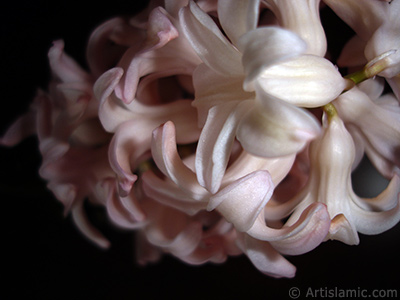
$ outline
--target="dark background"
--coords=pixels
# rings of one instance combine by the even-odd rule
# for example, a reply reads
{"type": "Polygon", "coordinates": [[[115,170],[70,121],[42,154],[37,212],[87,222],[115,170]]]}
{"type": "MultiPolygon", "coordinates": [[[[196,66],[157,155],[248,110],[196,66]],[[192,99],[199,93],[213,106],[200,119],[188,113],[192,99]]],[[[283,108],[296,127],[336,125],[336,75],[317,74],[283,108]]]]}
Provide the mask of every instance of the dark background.
{"type": "MultiPolygon", "coordinates": [[[[289,299],[288,292],[291,287],[298,287],[304,296],[308,288],[317,289],[335,288],[342,289],[397,289],[400,294],[398,270],[400,226],[378,236],[361,236],[360,246],[349,246],[336,242],[326,242],[310,253],[289,259],[298,269],[295,279],[272,279],[259,273],[244,256],[229,258],[225,264],[217,265],[189,266],[169,256],[164,256],[159,263],[140,268],[135,262],[132,233],[121,231],[102,220],[103,212],[94,207],[87,207],[92,219],[113,244],[108,251],[101,250],[89,243],[75,228],[70,217],[64,218],[62,206],[46,188],[46,184],[37,175],[40,159],[35,138],[29,138],[13,149],[0,148],[0,158],[1,243],[3,251],[0,270],[4,278],[1,282],[0,299],[151,299],[156,299],[164,297],[194,299],[216,298],[225,299],[253,298],[266,299],[289,299]]],[[[65,51],[85,67],[84,50],[87,39],[91,31],[103,21],[116,15],[134,13],[145,1],[115,1],[97,2],[91,6],[82,6],[82,2],[64,1],[14,1],[1,4],[1,93],[0,132],[1,136],[16,117],[26,111],[38,87],[45,88],[49,77],[47,52],[53,40],[63,38],[66,44],[65,51]]],[[[342,43],[349,35],[345,26],[338,26],[329,31],[342,43]]],[[[357,172],[362,181],[367,171],[362,169],[357,172]]]]}

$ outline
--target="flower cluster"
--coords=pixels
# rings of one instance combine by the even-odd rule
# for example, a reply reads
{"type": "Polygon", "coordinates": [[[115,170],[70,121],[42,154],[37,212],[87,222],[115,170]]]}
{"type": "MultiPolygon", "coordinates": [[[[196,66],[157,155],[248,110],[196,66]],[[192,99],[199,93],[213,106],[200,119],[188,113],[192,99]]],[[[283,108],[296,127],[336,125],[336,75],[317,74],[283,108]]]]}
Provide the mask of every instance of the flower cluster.
{"type": "Polygon", "coordinates": [[[87,46],[88,71],[82,68],[64,52],[64,41],[55,41],[48,54],[53,76],[47,91],[40,91],[28,112],[17,120],[0,140],[3,145],[13,146],[28,135],[37,134],[43,161],[39,172],[84,235],[101,247],[109,248],[109,241],[89,222],[84,209],[84,200],[103,206],[112,224],[135,232],[138,261],[143,264],[157,260],[166,252],[190,264],[221,263],[229,256],[245,254],[258,270],[273,277],[294,277],[295,267],[283,256],[304,254],[330,238],[350,245],[359,244],[359,234],[378,234],[391,228],[400,221],[400,18],[400,1],[360,0],[219,0],[152,0],[144,11],[129,18],[118,17],[105,22],[92,33],[87,46]],[[352,189],[351,174],[365,154],[379,172],[391,182],[376,198],[361,198],[352,189]],[[326,34],[320,19],[320,9],[330,9],[353,29],[355,34],[344,47],[337,62],[331,62],[326,34]],[[343,77],[335,63],[349,74],[343,77]]]}

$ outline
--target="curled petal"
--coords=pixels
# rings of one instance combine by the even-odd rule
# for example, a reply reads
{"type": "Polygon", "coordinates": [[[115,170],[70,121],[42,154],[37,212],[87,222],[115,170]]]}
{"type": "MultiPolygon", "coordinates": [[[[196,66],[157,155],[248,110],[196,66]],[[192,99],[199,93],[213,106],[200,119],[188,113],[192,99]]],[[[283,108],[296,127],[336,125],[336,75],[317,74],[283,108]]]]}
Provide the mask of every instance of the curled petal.
{"type": "Polygon", "coordinates": [[[325,205],[318,203],[310,205],[309,208],[304,211],[299,221],[297,222],[306,222],[307,224],[300,231],[289,236],[287,238],[276,241],[272,241],[271,245],[281,253],[288,255],[297,255],[306,253],[317,247],[326,237],[329,231],[330,225],[330,217],[325,205]]]}
{"type": "Polygon", "coordinates": [[[242,250],[247,256],[256,268],[265,274],[273,277],[278,278],[284,277],[291,278],[295,276],[296,268],[281,255],[267,242],[262,241],[255,239],[250,236],[245,234],[240,234],[238,242],[239,246],[242,250]]]}
{"type": "Polygon", "coordinates": [[[219,105],[210,109],[207,120],[199,139],[196,156],[196,169],[198,182],[212,193],[217,192],[221,183],[229,158],[234,139],[237,126],[241,117],[247,108],[248,103],[244,102],[239,104],[234,101],[219,105]]]}
{"type": "Polygon", "coordinates": [[[127,41],[115,38],[119,35],[120,37],[129,33],[129,39],[131,43],[140,45],[144,38],[140,31],[129,26],[124,19],[118,17],[106,21],[93,31],[89,39],[86,52],[86,58],[92,74],[98,77],[106,71],[115,66],[120,58],[126,50],[127,41]]]}
{"type": "Polygon", "coordinates": [[[170,41],[178,37],[179,33],[168,17],[166,11],[161,7],[157,7],[150,13],[148,21],[147,34],[147,38],[143,47],[147,51],[155,48],[159,48],[165,45],[170,41]]]}
{"type": "Polygon", "coordinates": [[[237,230],[242,231],[247,231],[253,224],[256,218],[269,200],[272,195],[274,187],[270,174],[266,171],[257,171],[235,181],[231,184],[221,190],[216,194],[210,197],[210,200],[207,209],[210,211],[215,209],[224,216],[226,220],[234,225],[237,230]]]}
{"type": "Polygon", "coordinates": [[[191,216],[195,215],[200,211],[206,209],[207,205],[206,200],[209,194],[205,189],[203,193],[196,194],[189,190],[183,189],[179,187],[173,182],[160,179],[153,172],[147,172],[142,175],[143,185],[143,189],[146,195],[158,202],[167,206],[172,207],[185,213],[191,216]]]}
{"type": "Polygon", "coordinates": [[[127,197],[123,198],[119,197],[116,192],[115,183],[115,179],[111,179],[107,180],[104,180],[101,184],[105,190],[103,193],[107,193],[107,201],[106,206],[108,214],[112,221],[123,228],[134,229],[142,226],[145,219],[145,215],[139,206],[135,198],[132,194],[127,197]]]}
{"type": "Polygon", "coordinates": [[[83,204],[82,200],[72,207],[72,215],[74,222],[80,231],[90,240],[102,248],[109,248],[110,243],[89,221],[84,211],[83,204]]]}
{"type": "Polygon", "coordinates": [[[243,177],[257,170],[267,170],[271,175],[272,182],[275,186],[279,184],[284,178],[288,173],[293,164],[295,158],[295,154],[277,158],[264,158],[255,156],[243,151],[240,155],[228,168],[225,174],[223,181],[223,186],[231,183],[235,180],[239,178],[243,177]]]}
{"type": "Polygon", "coordinates": [[[398,200],[398,196],[400,192],[400,175],[395,174],[389,184],[384,191],[383,191],[377,196],[373,198],[363,198],[357,199],[358,197],[355,198],[355,203],[362,208],[366,210],[373,211],[387,211],[392,209],[397,206],[398,200]]]}
{"type": "Polygon", "coordinates": [[[397,205],[393,208],[389,210],[376,212],[366,211],[362,209],[357,205],[353,202],[351,202],[352,210],[353,214],[352,215],[357,231],[363,234],[372,235],[379,234],[388,230],[395,226],[400,220],[400,203],[399,192],[397,195],[397,205]]]}
{"type": "Polygon", "coordinates": [[[240,61],[240,53],[233,47],[214,22],[210,16],[203,11],[191,0],[189,7],[183,8],[180,12],[180,20],[183,25],[184,23],[183,30],[187,38],[195,51],[203,61],[207,65],[216,72],[224,75],[239,76],[243,73],[240,61]]]}
{"type": "Polygon", "coordinates": [[[54,42],[53,47],[49,51],[48,56],[51,69],[58,78],[63,82],[86,82],[91,81],[91,77],[70,57],[64,53],[64,43],[61,39],[54,42]]]}
{"type": "Polygon", "coordinates": [[[353,224],[349,222],[347,218],[342,214],[338,214],[332,219],[331,224],[327,238],[334,240],[337,240],[349,245],[359,245],[359,238],[356,229],[353,224]]]}
{"type": "Polygon", "coordinates": [[[194,193],[205,193],[204,188],[198,184],[196,176],[183,162],[180,158],[176,146],[175,127],[173,123],[169,121],[153,131],[153,136],[151,149],[153,158],[159,169],[178,186],[186,190],[189,190],[194,193]]]}
{"type": "Polygon", "coordinates": [[[116,132],[110,144],[109,151],[109,158],[110,164],[117,176],[119,184],[119,192],[122,197],[124,197],[128,195],[134,183],[137,179],[136,175],[132,173],[132,169],[136,168],[138,164],[138,158],[150,149],[150,144],[151,138],[150,134],[146,135],[145,132],[138,136],[137,132],[141,132],[143,128],[138,122],[132,121],[131,122],[127,122],[121,125],[116,132]]]}
{"type": "Polygon", "coordinates": [[[166,11],[160,8],[156,8],[158,12],[155,17],[157,24],[150,26],[147,39],[148,43],[144,43],[143,48],[139,51],[134,47],[129,49],[120,60],[118,66],[125,70],[124,74],[115,89],[115,93],[117,97],[127,104],[133,101],[135,97],[140,79],[150,74],[153,76],[157,75],[161,77],[168,72],[168,76],[174,74],[183,74],[190,75],[196,66],[201,62],[185,39],[178,36],[178,29],[173,25],[173,21],[166,11]],[[180,52],[180,56],[175,54],[180,52]]]}
{"type": "Polygon", "coordinates": [[[255,238],[260,240],[272,242],[285,253],[290,254],[296,254],[304,253],[313,249],[323,241],[328,232],[330,224],[330,219],[326,205],[319,203],[313,203],[306,208],[302,213],[299,219],[292,226],[284,226],[279,229],[271,228],[266,225],[263,213],[260,214],[252,227],[246,232],[250,235],[255,238]],[[292,245],[296,245],[292,250],[292,245]]]}

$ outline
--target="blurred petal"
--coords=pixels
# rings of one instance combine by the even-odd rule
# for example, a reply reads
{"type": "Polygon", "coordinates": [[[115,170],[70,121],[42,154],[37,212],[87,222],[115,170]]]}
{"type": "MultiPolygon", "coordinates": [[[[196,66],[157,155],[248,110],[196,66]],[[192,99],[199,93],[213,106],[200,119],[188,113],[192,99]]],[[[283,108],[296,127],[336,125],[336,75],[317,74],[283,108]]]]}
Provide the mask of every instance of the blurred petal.
{"type": "Polygon", "coordinates": [[[77,226],[80,231],[90,240],[102,248],[109,248],[110,244],[110,242],[91,224],[90,223],[84,211],[83,204],[83,202],[80,202],[73,206],[72,211],[72,215],[74,222],[77,226]]]}
{"type": "Polygon", "coordinates": [[[257,26],[259,12],[260,0],[242,0],[240,1],[235,1],[231,3],[224,1],[218,1],[218,16],[222,27],[224,31],[235,46],[240,36],[251,30],[255,29],[257,26]]]}

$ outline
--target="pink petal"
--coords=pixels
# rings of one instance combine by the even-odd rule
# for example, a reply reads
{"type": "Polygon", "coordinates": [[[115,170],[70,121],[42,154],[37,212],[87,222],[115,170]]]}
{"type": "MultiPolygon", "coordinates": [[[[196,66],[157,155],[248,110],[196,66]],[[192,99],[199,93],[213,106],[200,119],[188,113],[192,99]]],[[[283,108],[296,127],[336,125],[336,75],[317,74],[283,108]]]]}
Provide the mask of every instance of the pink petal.
{"type": "Polygon", "coordinates": [[[219,213],[223,215],[226,220],[234,225],[237,230],[242,231],[246,231],[253,226],[254,222],[272,195],[274,187],[270,174],[266,171],[257,171],[235,181],[231,184],[221,190],[216,194],[210,197],[209,203],[207,209],[210,211],[216,209],[219,213]]]}
{"type": "MultiPolygon", "coordinates": [[[[271,245],[281,253],[288,255],[298,255],[306,253],[317,247],[326,237],[329,231],[330,225],[330,217],[325,205],[318,203],[310,205],[311,206],[304,211],[298,222],[298,223],[303,222],[307,224],[299,232],[292,234],[284,239],[271,242],[271,245]]],[[[294,228],[297,225],[293,225],[294,228]]],[[[296,232],[296,229],[292,230],[296,232]]]]}
{"type": "Polygon", "coordinates": [[[238,241],[239,245],[242,250],[248,257],[255,267],[263,273],[270,276],[277,278],[285,277],[289,278],[293,278],[295,276],[296,268],[281,255],[267,242],[262,241],[255,239],[248,235],[242,234],[238,241]]]}
{"type": "Polygon", "coordinates": [[[73,206],[72,211],[72,216],[74,221],[78,228],[86,237],[97,245],[102,248],[110,248],[110,242],[90,223],[84,211],[83,202],[80,202],[73,206]]]}
{"type": "Polygon", "coordinates": [[[190,190],[194,193],[205,193],[206,191],[198,184],[196,176],[182,161],[177,151],[175,131],[175,125],[170,121],[153,131],[152,147],[151,148],[153,158],[159,169],[178,186],[186,190],[190,190]]]}
{"type": "Polygon", "coordinates": [[[53,43],[53,47],[49,51],[48,56],[51,69],[58,78],[63,82],[84,82],[91,81],[90,75],[85,72],[75,61],[63,52],[64,47],[64,43],[62,40],[58,40],[53,43]]]}
{"type": "Polygon", "coordinates": [[[324,239],[328,232],[330,223],[330,218],[325,205],[320,203],[315,203],[308,206],[302,213],[299,219],[292,226],[285,226],[279,229],[267,227],[262,212],[252,227],[246,232],[250,235],[255,238],[260,240],[273,242],[275,246],[284,252],[297,253],[304,253],[313,249],[324,239]]]}
{"type": "Polygon", "coordinates": [[[207,200],[208,193],[204,194],[197,194],[193,193],[189,190],[183,189],[174,184],[172,181],[168,181],[162,180],[155,175],[151,172],[147,172],[142,175],[143,187],[144,193],[149,197],[162,204],[172,207],[185,213],[191,216],[195,215],[200,211],[206,209],[207,205],[207,200]]]}

